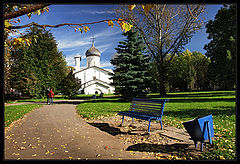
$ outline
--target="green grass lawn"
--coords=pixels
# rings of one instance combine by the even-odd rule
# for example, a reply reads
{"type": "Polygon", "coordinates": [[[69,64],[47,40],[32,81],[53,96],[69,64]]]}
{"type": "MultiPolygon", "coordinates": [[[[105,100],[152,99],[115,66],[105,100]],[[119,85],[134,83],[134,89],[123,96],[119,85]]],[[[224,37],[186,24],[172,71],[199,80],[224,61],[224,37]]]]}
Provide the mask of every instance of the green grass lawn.
{"type": "MultiPolygon", "coordinates": [[[[213,146],[205,144],[209,151],[204,152],[202,156],[197,158],[204,159],[234,159],[236,155],[235,152],[235,125],[236,121],[235,114],[235,91],[209,91],[207,92],[188,92],[168,93],[165,98],[170,100],[166,104],[164,111],[163,118],[163,124],[168,124],[180,128],[184,128],[182,124],[183,122],[199,117],[205,116],[211,114],[213,115],[214,130],[215,138],[213,146]]],[[[130,104],[129,102],[120,102],[118,97],[109,97],[101,99],[90,100],[77,106],[77,110],[80,115],[89,119],[95,118],[103,116],[112,116],[117,114],[117,112],[129,110],[130,104]]],[[[159,98],[158,94],[150,94],[149,98],[155,99],[159,98]]]]}
{"type": "Polygon", "coordinates": [[[6,127],[7,127],[13,122],[21,118],[27,113],[33,110],[42,106],[43,105],[37,104],[28,104],[24,105],[9,106],[5,106],[4,120],[5,126],[6,127]]]}
{"type": "MultiPolygon", "coordinates": [[[[168,93],[165,99],[169,99],[169,102],[167,102],[164,110],[163,119],[163,124],[168,124],[180,128],[184,128],[182,124],[183,122],[199,117],[205,116],[211,114],[213,115],[213,119],[214,129],[215,138],[213,142],[213,146],[206,144],[206,146],[209,151],[205,151],[201,156],[195,158],[200,159],[221,159],[231,160],[235,159],[236,154],[235,145],[236,140],[235,135],[236,131],[235,122],[236,124],[235,111],[235,104],[236,100],[235,91],[207,91],[205,92],[188,92],[168,93]]],[[[100,99],[92,100],[86,100],[86,102],[82,103],[77,106],[77,112],[82,116],[91,119],[106,116],[104,117],[116,115],[119,111],[125,111],[129,110],[130,102],[120,102],[119,97],[111,95],[104,95],[104,98],[100,99]]],[[[9,126],[12,122],[21,118],[27,113],[34,109],[38,108],[43,105],[35,104],[26,104],[28,105],[5,106],[5,113],[4,117],[5,127],[9,126]]],[[[15,101],[15,103],[22,102],[39,102],[46,101],[46,99],[26,99],[24,100],[15,101]]],[[[92,97],[92,95],[78,95],[75,99],[87,99],[92,97]]],[[[147,98],[155,99],[159,98],[159,94],[150,94],[147,98]]],[[[53,99],[66,100],[66,99],[59,95],[53,99]]]]}

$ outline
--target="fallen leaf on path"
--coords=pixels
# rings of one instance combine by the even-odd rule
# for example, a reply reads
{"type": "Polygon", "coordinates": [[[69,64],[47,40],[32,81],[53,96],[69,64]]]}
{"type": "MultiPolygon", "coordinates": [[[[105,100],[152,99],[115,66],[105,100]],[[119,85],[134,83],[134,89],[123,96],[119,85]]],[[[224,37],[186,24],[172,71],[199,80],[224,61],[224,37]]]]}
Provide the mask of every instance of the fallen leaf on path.
{"type": "Polygon", "coordinates": [[[17,153],[13,153],[12,155],[20,156],[19,155],[21,154],[17,153]]]}
{"type": "Polygon", "coordinates": [[[96,157],[100,157],[102,155],[98,154],[97,153],[96,157]]]}
{"type": "Polygon", "coordinates": [[[20,147],[21,150],[25,150],[27,148],[23,147],[20,147]]]}
{"type": "Polygon", "coordinates": [[[64,150],[66,148],[65,145],[61,145],[62,148],[63,146],[64,150]]]}

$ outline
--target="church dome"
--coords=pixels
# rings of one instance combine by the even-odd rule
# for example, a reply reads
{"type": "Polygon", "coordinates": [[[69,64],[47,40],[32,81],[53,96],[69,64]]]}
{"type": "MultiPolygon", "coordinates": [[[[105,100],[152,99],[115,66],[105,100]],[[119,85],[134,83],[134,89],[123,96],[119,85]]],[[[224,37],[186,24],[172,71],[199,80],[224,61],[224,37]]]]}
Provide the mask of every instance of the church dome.
{"type": "Polygon", "coordinates": [[[99,56],[99,58],[101,54],[100,52],[96,47],[95,49],[94,44],[92,44],[92,47],[87,50],[85,54],[87,56],[85,57],[92,56],[99,56]]]}

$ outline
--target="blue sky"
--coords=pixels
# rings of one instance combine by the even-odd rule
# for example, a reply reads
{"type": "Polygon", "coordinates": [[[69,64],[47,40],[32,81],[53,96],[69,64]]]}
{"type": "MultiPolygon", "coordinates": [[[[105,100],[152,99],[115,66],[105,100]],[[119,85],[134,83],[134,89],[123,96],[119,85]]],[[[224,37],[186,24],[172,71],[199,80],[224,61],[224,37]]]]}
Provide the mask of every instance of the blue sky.
{"type": "MultiPolygon", "coordinates": [[[[106,22],[95,24],[93,24],[95,25],[89,25],[90,31],[81,33],[82,32],[75,32],[73,28],[67,26],[56,28],[51,28],[51,33],[52,33],[56,40],[58,44],[58,49],[63,52],[63,56],[64,55],[69,66],[74,66],[74,56],[78,54],[82,56],[81,66],[86,67],[86,62],[85,53],[87,49],[91,47],[92,42],[91,37],[95,37],[95,47],[100,50],[101,54],[101,68],[108,68],[113,69],[109,61],[116,52],[115,48],[117,47],[119,41],[123,41],[125,39],[122,35],[122,31],[120,27],[113,26],[113,28],[108,26],[106,22]]],[[[65,4],[63,5],[58,4],[54,5],[49,5],[49,12],[46,12],[40,15],[34,15],[29,19],[26,15],[20,17],[21,21],[22,22],[18,25],[25,24],[32,22],[35,22],[39,24],[49,24],[54,25],[62,23],[82,23],[93,22],[102,20],[107,19],[113,19],[113,13],[112,9],[115,5],[100,5],[102,4],[94,5],[72,4],[71,5],[65,4]]],[[[204,28],[196,33],[192,38],[190,43],[185,46],[185,48],[190,50],[191,52],[198,51],[204,54],[206,52],[203,48],[205,44],[209,43],[211,41],[207,37],[206,29],[204,28]]],[[[206,6],[206,11],[205,16],[207,21],[211,19],[213,20],[217,12],[222,6],[222,4],[210,4],[206,6]]],[[[20,31],[24,33],[25,29],[22,29],[20,31]]],[[[47,28],[48,31],[50,28],[47,28]]]]}

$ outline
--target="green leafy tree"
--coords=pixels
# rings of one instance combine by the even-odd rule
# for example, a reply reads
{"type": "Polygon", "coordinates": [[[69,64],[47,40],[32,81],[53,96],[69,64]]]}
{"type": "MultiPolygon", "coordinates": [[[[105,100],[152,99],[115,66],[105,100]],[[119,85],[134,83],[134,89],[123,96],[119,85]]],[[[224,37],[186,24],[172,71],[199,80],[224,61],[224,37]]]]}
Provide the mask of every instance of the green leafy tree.
{"type": "MultiPolygon", "coordinates": [[[[174,90],[178,89],[181,91],[190,91],[193,89],[198,89],[200,90],[208,87],[207,72],[209,63],[210,63],[209,59],[201,53],[194,51],[192,54],[188,49],[182,53],[178,55],[174,56],[170,66],[168,70],[168,80],[171,90],[174,90]]],[[[169,58],[170,56],[171,55],[166,56],[169,58]]]]}
{"type": "Polygon", "coordinates": [[[60,89],[59,84],[62,79],[67,76],[67,67],[66,62],[61,52],[58,51],[56,42],[54,38],[50,32],[45,30],[39,29],[33,26],[28,32],[26,37],[30,38],[32,40],[32,44],[29,47],[12,51],[12,57],[13,63],[11,67],[11,86],[27,96],[39,98],[44,96],[46,88],[49,86],[53,87],[55,94],[60,89]]]}
{"type": "Polygon", "coordinates": [[[209,43],[205,45],[204,49],[207,51],[206,54],[210,58],[211,62],[209,70],[209,77],[213,83],[213,84],[217,86],[221,89],[232,89],[236,83],[236,4],[230,4],[232,5],[227,5],[220,9],[216,15],[214,20],[210,20],[206,26],[207,30],[206,32],[209,34],[208,39],[213,39],[209,43]]]}
{"type": "Polygon", "coordinates": [[[73,98],[78,94],[78,90],[79,90],[81,86],[78,80],[74,77],[73,72],[72,70],[71,70],[66,77],[62,80],[60,84],[61,88],[61,92],[64,96],[69,98],[73,98]]]}
{"type": "Polygon", "coordinates": [[[119,42],[118,48],[114,48],[117,50],[117,55],[110,61],[115,67],[114,74],[112,74],[113,83],[111,84],[115,86],[115,94],[119,94],[122,95],[123,99],[127,100],[131,100],[134,97],[142,96],[146,95],[146,89],[150,88],[150,83],[151,77],[149,74],[150,64],[150,60],[149,56],[145,55],[144,54],[145,47],[141,37],[139,35],[134,29],[130,29],[132,30],[122,34],[128,38],[124,41],[119,42]]]}
{"type": "Polygon", "coordinates": [[[195,51],[193,52],[192,53],[192,62],[194,66],[196,72],[195,73],[194,81],[195,85],[195,88],[199,90],[205,90],[209,89],[210,86],[209,85],[208,71],[210,62],[210,59],[203,54],[199,52],[195,51]]]}

